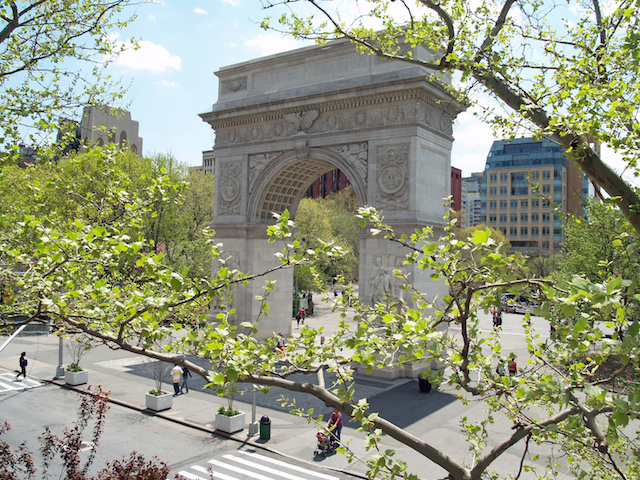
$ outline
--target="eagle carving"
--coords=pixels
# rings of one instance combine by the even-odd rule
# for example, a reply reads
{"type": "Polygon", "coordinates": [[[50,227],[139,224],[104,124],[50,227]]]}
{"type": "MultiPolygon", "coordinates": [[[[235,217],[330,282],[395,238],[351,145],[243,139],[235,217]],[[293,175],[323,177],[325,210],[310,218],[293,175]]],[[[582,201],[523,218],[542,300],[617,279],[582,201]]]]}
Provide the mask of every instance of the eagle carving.
{"type": "Polygon", "coordinates": [[[302,112],[295,112],[283,115],[283,117],[285,120],[293,125],[294,134],[300,133],[302,132],[307,133],[308,129],[310,129],[314,122],[319,116],[320,114],[319,110],[310,110],[302,112]]]}

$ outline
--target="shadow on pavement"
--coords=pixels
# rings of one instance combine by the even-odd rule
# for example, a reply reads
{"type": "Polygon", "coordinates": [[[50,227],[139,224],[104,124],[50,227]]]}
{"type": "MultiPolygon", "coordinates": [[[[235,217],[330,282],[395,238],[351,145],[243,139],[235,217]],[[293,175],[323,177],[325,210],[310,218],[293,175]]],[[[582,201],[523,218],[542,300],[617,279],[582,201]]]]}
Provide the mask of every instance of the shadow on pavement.
{"type": "Polygon", "coordinates": [[[379,412],[380,416],[400,427],[404,428],[437,412],[442,408],[457,400],[456,396],[434,390],[426,394],[420,391],[417,380],[411,380],[369,398],[370,410],[374,412],[379,412]]]}
{"type": "MultiPolygon", "coordinates": [[[[356,385],[356,401],[362,398],[367,398],[370,405],[370,412],[379,412],[381,416],[402,428],[410,425],[436,412],[441,408],[455,401],[457,397],[432,390],[428,395],[420,391],[417,380],[409,380],[396,386],[383,380],[356,377],[355,381],[356,385]]],[[[296,408],[306,411],[313,409],[313,416],[323,415],[323,421],[327,421],[332,409],[313,396],[293,392],[273,387],[267,396],[259,392],[256,396],[256,406],[278,410],[284,412],[289,412],[291,408],[282,406],[281,396],[295,402],[296,408]]],[[[150,387],[153,385],[149,368],[144,364],[136,364],[125,367],[129,373],[148,378],[150,387]]],[[[199,391],[216,396],[215,391],[203,388],[206,383],[200,376],[194,376],[188,380],[190,391],[199,391]]],[[[252,403],[251,385],[246,385],[247,393],[243,395],[237,394],[236,400],[243,403],[252,403]]],[[[304,382],[317,380],[304,375],[293,375],[290,380],[304,382]]],[[[188,357],[189,361],[207,366],[200,358],[188,357]]],[[[357,428],[354,422],[345,422],[345,428],[357,428]]],[[[327,374],[326,380],[328,385],[336,379],[332,376],[327,374]]],[[[168,375],[165,382],[167,389],[171,391],[170,380],[168,375]]],[[[244,386],[239,385],[241,391],[244,386]]]]}

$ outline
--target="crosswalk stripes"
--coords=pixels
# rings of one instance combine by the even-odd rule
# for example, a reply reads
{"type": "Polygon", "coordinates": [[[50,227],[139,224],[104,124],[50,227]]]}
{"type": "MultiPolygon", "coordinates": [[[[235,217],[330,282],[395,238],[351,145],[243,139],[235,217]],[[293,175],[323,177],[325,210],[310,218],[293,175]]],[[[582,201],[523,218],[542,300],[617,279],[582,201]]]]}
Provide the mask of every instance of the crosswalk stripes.
{"type": "Polygon", "coordinates": [[[29,389],[38,387],[42,385],[42,383],[31,379],[27,377],[26,379],[15,380],[15,373],[0,373],[0,393],[4,393],[12,391],[17,391],[29,389]]]}
{"type": "Polygon", "coordinates": [[[177,473],[178,477],[187,480],[208,480],[212,478],[219,480],[244,480],[248,479],[263,480],[313,480],[317,479],[326,480],[340,480],[339,477],[333,476],[256,453],[252,451],[239,450],[235,452],[242,455],[226,454],[222,455],[221,460],[215,459],[208,460],[208,466],[194,465],[189,468],[190,471],[184,470],[177,473]]]}

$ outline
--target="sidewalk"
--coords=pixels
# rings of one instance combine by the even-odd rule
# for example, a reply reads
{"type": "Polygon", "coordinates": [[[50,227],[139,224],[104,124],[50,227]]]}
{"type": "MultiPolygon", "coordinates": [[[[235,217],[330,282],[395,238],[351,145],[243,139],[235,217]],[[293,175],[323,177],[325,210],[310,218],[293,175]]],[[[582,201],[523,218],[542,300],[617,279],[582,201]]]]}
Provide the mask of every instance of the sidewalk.
{"type": "MultiPolygon", "coordinates": [[[[213,434],[215,430],[215,414],[221,405],[227,406],[227,399],[190,387],[189,393],[174,397],[172,409],[156,413],[145,409],[145,395],[153,386],[153,380],[131,373],[131,367],[144,364],[144,358],[124,351],[113,351],[104,346],[98,346],[87,353],[82,362],[89,371],[89,384],[75,387],[66,386],[63,379],[54,379],[58,363],[59,339],[53,335],[30,335],[16,337],[0,354],[0,367],[17,372],[17,360],[21,351],[26,351],[29,362],[27,373],[29,378],[84,392],[88,385],[99,385],[109,393],[110,400],[115,404],[156,416],[213,434]]],[[[297,416],[278,410],[258,405],[255,414],[256,423],[264,414],[271,419],[271,438],[267,441],[260,440],[258,435],[248,436],[249,423],[253,421],[252,414],[251,393],[234,400],[234,407],[246,413],[247,423],[245,430],[229,437],[220,431],[214,434],[244,443],[249,442],[259,447],[275,451],[286,456],[313,461],[313,452],[316,447],[316,426],[297,416]]],[[[341,319],[339,313],[331,313],[327,303],[317,302],[315,316],[307,317],[306,324],[315,328],[321,325],[325,327],[324,334],[328,336],[337,329],[341,319]]],[[[349,464],[344,456],[338,454],[322,459],[319,465],[361,475],[367,470],[359,463],[349,464]]],[[[352,447],[357,448],[364,443],[362,434],[357,439],[353,428],[344,428],[343,440],[354,439],[352,447]]],[[[297,336],[299,331],[296,327],[296,321],[292,320],[292,336],[297,336]]],[[[68,363],[69,355],[65,348],[63,363],[68,363]]],[[[171,385],[164,382],[165,390],[171,390],[171,385]]],[[[7,338],[1,337],[0,344],[7,338]]]]}
{"type": "MultiPolygon", "coordinates": [[[[429,394],[420,393],[416,380],[402,379],[387,382],[360,378],[357,391],[364,391],[373,412],[380,412],[388,420],[445,452],[459,461],[470,461],[466,436],[459,430],[462,417],[479,418],[484,415],[484,404],[475,401],[465,406],[453,392],[432,390],[429,394]]],[[[290,457],[358,475],[364,475],[366,468],[359,462],[349,463],[343,455],[338,454],[323,458],[314,458],[313,453],[316,447],[316,426],[301,418],[277,409],[257,406],[255,422],[265,415],[271,419],[271,438],[263,443],[258,436],[248,437],[248,423],[252,421],[251,394],[234,400],[234,407],[247,413],[247,429],[231,437],[236,441],[253,443],[260,448],[266,448],[290,457]]],[[[145,395],[154,385],[152,379],[133,373],[133,367],[142,368],[143,358],[121,351],[113,351],[103,345],[89,351],[82,361],[89,371],[89,385],[99,385],[110,394],[110,399],[115,403],[148,415],[154,413],[145,409],[145,395]]],[[[16,372],[19,353],[26,350],[29,363],[27,375],[64,387],[64,380],[53,380],[58,362],[59,339],[52,335],[18,337],[0,353],[0,367],[16,372]]],[[[226,399],[190,387],[189,394],[174,397],[172,409],[157,413],[159,417],[213,434],[215,427],[215,414],[221,405],[226,405],[226,399]]],[[[447,473],[412,449],[384,435],[381,448],[393,448],[397,450],[396,458],[406,461],[410,472],[419,474],[421,478],[442,478],[447,473]]],[[[331,312],[329,303],[321,302],[318,294],[314,316],[306,318],[306,326],[324,327],[324,335],[328,336],[337,329],[341,319],[340,314],[331,312]]],[[[364,435],[356,430],[357,425],[346,420],[341,437],[360,459],[374,453],[364,451],[364,435]]],[[[493,466],[502,473],[513,473],[523,452],[520,445],[501,457],[493,466]]],[[[510,434],[511,422],[496,419],[491,429],[500,436],[510,434]]],[[[526,349],[523,337],[513,336],[513,342],[523,343],[519,348],[526,349]]],[[[296,322],[292,319],[292,336],[298,336],[296,322]]],[[[527,480],[534,477],[524,474],[520,479],[527,480]]],[[[318,408],[314,413],[329,413],[329,408],[320,412],[318,408]]],[[[69,354],[64,350],[65,364],[69,354]]],[[[273,390],[270,396],[279,397],[273,390]]],[[[545,454],[535,447],[536,453],[545,454]]]]}

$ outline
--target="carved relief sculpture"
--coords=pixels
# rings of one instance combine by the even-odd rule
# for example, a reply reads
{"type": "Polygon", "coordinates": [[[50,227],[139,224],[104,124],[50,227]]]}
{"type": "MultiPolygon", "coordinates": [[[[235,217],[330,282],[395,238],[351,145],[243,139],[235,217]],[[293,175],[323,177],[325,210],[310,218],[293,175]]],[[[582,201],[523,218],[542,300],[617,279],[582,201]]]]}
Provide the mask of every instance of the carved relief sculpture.
{"type": "Polygon", "coordinates": [[[404,257],[397,257],[393,255],[381,256],[383,255],[374,255],[372,263],[373,267],[369,285],[370,289],[370,301],[372,306],[378,303],[386,304],[388,306],[393,305],[402,309],[403,299],[403,291],[400,287],[404,281],[400,278],[395,276],[393,272],[396,270],[403,270],[402,266],[404,261],[404,257]]]}
{"type": "Polygon", "coordinates": [[[310,111],[288,113],[283,115],[284,119],[291,124],[292,128],[292,134],[295,135],[301,133],[307,133],[311,127],[320,114],[320,110],[308,110],[310,111]]]}
{"type": "Polygon", "coordinates": [[[368,143],[364,142],[365,143],[357,143],[332,147],[329,149],[337,153],[348,162],[366,183],[368,175],[368,143]]]}
{"type": "Polygon", "coordinates": [[[218,215],[235,215],[241,213],[241,177],[242,167],[239,162],[228,162],[221,165],[219,173],[221,177],[219,185],[220,185],[218,195],[219,202],[218,215]]]}
{"type": "Polygon", "coordinates": [[[409,173],[408,169],[409,157],[409,144],[394,145],[378,146],[376,150],[377,173],[376,190],[377,205],[384,210],[406,209],[409,205],[409,173]]]}
{"type": "Polygon", "coordinates": [[[249,195],[254,190],[255,184],[257,180],[268,165],[271,161],[280,156],[282,152],[271,152],[267,153],[254,155],[249,155],[249,195]]]}

